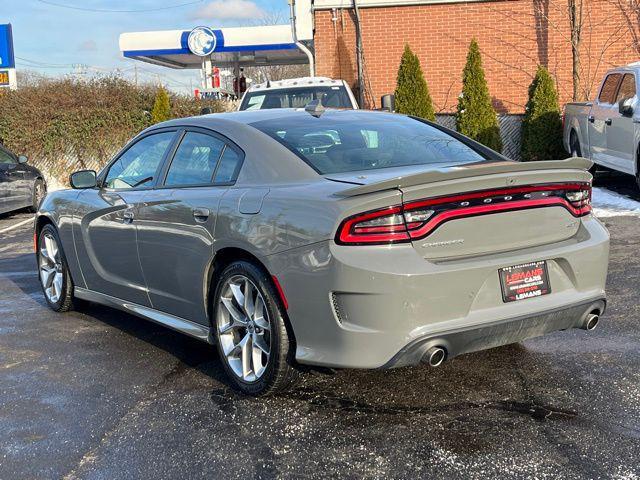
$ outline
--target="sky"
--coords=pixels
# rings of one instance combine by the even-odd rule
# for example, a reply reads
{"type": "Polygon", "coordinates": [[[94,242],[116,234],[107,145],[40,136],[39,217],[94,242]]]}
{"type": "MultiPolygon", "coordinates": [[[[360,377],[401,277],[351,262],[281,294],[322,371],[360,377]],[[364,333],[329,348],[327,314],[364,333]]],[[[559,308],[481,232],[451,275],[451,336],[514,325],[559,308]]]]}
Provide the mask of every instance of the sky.
{"type": "Polygon", "coordinates": [[[118,35],[123,32],[175,29],[189,29],[202,24],[214,27],[250,25],[260,23],[262,18],[280,18],[282,23],[288,23],[288,3],[284,0],[0,0],[0,24],[12,23],[17,70],[33,70],[51,76],[66,75],[83,71],[76,65],[87,65],[86,75],[105,73],[118,69],[126,78],[134,78],[134,64],[138,64],[138,74],[141,81],[154,81],[159,73],[163,83],[173,90],[186,92],[200,83],[198,70],[183,71],[157,67],[137,61],[123,58],[118,47],[118,35]]]}

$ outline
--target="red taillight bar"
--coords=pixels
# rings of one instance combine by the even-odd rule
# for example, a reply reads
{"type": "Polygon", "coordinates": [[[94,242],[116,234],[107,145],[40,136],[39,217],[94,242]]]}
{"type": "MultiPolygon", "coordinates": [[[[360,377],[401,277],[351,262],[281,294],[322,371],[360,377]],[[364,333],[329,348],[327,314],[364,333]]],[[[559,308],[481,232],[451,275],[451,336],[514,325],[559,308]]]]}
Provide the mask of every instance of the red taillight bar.
{"type": "Polygon", "coordinates": [[[584,216],[591,211],[590,199],[591,193],[591,185],[587,183],[567,183],[563,184],[547,184],[479,191],[414,201],[403,204],[367,212],[349,217],[343,221],[338,230],[335,240],[337,244],[365,245],[400,243],[426,237],[441,225],[449,220],[503,212],[554,206],[564,207],[575,217],[584,216]],[[404,224],[375,225],[357,226],[361,223],[398,214],[403,216],[404,224]],[[425,214],[419,210],[429,208],[429,217],[424,221],[407,222],[405,214],[416,213],[425,214]],[[587,191],[586,198],[570,201],[567,197],[567,192],[587,191]],[[492,202],[496,196],[505,196],[501,199],[495,199],[499,203],[490,203],[470,206],[467,202],[484,198],[487,202],[492,202]],[[530,194],[540,192],[560,192],[553,195],[544,195],[539,198],[530,198],[530,194]],[[514,199],[509,198],[520,194],[524,198],[514,199]],[[460,205],[448,205],[460,202],[460,205]]]}

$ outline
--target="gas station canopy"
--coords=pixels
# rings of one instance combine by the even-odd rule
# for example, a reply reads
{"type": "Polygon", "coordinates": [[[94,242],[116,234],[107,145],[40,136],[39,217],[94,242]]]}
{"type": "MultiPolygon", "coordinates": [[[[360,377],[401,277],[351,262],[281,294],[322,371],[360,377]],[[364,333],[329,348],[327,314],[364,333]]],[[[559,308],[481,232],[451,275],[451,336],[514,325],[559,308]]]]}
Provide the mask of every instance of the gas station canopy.
{"type": "Polygon", "coordinates": [[[283,25],[211,29],[207,27],[198,27],[192,30],[174,30],[124,33],[120,35],[119,46],[124,57],[138,60],[162,66],[178,69],[200,69],[203,65],[203,57],[218,67],[234,67],[303,64],[309,63],[309,57],[294,40],[291,25],[283,25]],[[198,29],[202,29],[206,49],[204,51],[194,48],[193,33],[198,29]]]}

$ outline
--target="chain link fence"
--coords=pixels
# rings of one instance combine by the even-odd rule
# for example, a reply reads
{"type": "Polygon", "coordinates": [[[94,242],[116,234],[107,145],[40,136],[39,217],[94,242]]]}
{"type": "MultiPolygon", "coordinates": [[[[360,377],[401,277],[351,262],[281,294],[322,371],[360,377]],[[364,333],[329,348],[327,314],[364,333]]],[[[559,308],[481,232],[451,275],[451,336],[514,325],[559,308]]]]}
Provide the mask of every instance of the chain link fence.
{"type": "MultiPolygon", "coordinates": [[[[498,115],[501,135],[503,146],[502,154],[511,159],[516,160],[521,160],[520,149],[521,151],[521,134],[523,115],[518,115],[510,114],[508,115],[498,115]]],[[[456,131],[456,126],[455,115],[451,114],[439,114],[435,116],[438,124],[456,131]]]]}

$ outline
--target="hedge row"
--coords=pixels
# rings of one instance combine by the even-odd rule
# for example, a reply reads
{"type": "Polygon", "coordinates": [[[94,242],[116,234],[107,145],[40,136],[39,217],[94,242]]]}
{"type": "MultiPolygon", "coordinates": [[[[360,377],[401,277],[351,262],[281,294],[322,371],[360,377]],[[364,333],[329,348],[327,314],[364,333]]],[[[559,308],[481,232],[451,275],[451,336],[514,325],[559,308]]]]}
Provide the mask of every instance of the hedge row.
{"type": "MultiPolygon", "coordinates": [[[[31,164],[41,168],[50,181],[66,184],[69,173],[78,169],[89,168],[99,169],[132,137],[152,123],[151,112],[158,88],[149,85],[137,86],[123,79],[115,77],[106,77],[89,80],[62,79],[46,80],[11,91],[0,93],[0,142],[16,153],[28,155],[31,164]]],[[[203,107],[208,106],[214,111],[222,111],[223,105],[219,102],[205,102],[181,95],[171,95],[171,117],[184,117],[198,114],[203,107]]]]}

